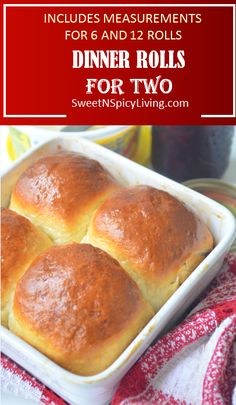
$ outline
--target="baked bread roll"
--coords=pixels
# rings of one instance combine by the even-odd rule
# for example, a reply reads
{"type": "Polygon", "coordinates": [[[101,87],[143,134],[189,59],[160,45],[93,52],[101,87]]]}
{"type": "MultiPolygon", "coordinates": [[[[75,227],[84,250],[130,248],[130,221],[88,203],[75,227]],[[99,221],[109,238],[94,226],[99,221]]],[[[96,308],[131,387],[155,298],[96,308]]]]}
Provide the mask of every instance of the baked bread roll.
{"type": "Polygon", "coordinates": [[[92,218],[85,241],[101,248],[115,258],[137,283],[147,301],[157,310],[162,306],[178,287],[204,258],[213,247],[213,238],[206,225],[181,202],[167,193],[148,186],[138,186],[120,190],[100,206],[92,218]]]}
{"type": "Polygon", "coordinates": [[[90,218],[95,209],[103,202],[110,193],[119,187],[114,178],[96,161],[83,156],[74,152],[61,152],[42,158],[37,161],[22,174],[16,183],[12,195],[10,208],[32,220],[36,225],[40,227],[57,243],[64,243],[72,241],[79,242],[86,232],[90,218]]]}
{"type": "Polygon", "coordinates": [[[8,318],[9,308],[16,285],[18,281],[27,269],[36,256],[41,253],[44,249],[48,248],[52,243],[48,237],[38,229],[27,219],[8,209],[1,209],[1,290],[2,294],[1,307],[1,312],[2,324],[7,327],[8,325],[8,318]]]}
{"type": "Polygon", "coordinates": [[[153,315],[153,310],[149,304],[145,302],[136,284],[120,266],[117,262],[106,253],[90,245],[73,243],[67,245],[55,246],[45,252],[36,259],[17,285],[9,324],[12,331],[66,369],[81,375],[93,375],[102,371],[112,363],[133,339],[153,315]]]}

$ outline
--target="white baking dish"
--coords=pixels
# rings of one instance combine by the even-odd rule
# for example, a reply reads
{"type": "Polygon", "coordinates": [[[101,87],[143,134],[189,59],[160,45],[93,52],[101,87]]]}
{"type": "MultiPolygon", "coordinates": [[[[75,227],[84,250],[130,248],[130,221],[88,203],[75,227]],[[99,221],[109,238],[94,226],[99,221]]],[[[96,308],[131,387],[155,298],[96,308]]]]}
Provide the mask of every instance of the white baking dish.
{"type": "Polygon", "coordinates": [[[11,333],[6,328],[2,327],[2,351],[26,369],[71,404],[81,405],[86,404],[92,405],[109,404],[116,387],[120,380],[152,342],[164,329],[172,326],[217,273],[220,268],[225,255],[229,249],[235,234],[235,221],[232,215],[227,209],[210,199],[154,172],[128,160],[102,147],[77,137],[64,136],[52,140],[34,149],[17,162],[10,170],[4,173],[2,180],[2,200],[3,206],[8,206],[12,188],[19,175],[34,161],[40,157],[59,150],[71,150],[80,152],[99,161],[117,178],[125,184],[147,184],[167,191],[186,203],[196,212],[209,227],[214,236],[216,245],[214,249],[188,278],[134,340],[116,361],[105,371],[95,376],[87,377],[81,377],[66,371],[29,345],[11,333]]]}

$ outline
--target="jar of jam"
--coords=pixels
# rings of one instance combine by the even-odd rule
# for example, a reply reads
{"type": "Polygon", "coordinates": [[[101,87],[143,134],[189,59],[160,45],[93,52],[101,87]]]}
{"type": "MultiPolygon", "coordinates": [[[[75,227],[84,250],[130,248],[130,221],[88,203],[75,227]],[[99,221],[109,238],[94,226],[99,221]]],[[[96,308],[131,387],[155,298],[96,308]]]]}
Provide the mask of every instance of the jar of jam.
{"type": "Polygon", "coordinates": [[[212,178],[221,178],[228,165],[231,147],[234,131],[234,126],[152,126],[152,163],[154,170],[166,176],[178,181],[183,181],[195,178],[205,177],[212,178]]]}

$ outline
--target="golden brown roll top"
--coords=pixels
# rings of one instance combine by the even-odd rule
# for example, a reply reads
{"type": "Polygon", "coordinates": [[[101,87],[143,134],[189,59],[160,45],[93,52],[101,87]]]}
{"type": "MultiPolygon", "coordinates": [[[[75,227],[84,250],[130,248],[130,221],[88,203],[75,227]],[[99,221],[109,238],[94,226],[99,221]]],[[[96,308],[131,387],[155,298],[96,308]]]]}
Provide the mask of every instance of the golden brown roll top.
{"type": "Polygon", "coordinates": [[[87,244],[74,244],[55,246],[45,252],[36,259],[20,281],[16,289],[10,321],[10,329],[52,359],[67,369],[78,374],[85,375],[95,374],[103,370],[113,362],[154,314],[151,307],[143,298],[136,284],[120,266],[117,262],[104,252],[87,244]]]}
{"type": "Polygon", "coordinates": [[[36,162],[23,173],[17,181],[12,194],[10,208],[23,215],[31,219],[34,223],[42,228],[55,242],[60,243],[71,241],[80,241],[86,232],[89,221],[93,212],[105,199],[111,192],[119,187],[114,178],[96,161],[83,156],[74,152],[61,152],[40,159],[36,162]]]}
{"type": "Polygon", "coordinates": [[[2,325],[7,326],[8,324],[8,318],[9,308],[16,284],[27,269],[36,256],[51,245],[52,243],[46,235],[38,229],[27,219],[8,209],[1,209],[1,294],[2,299],[1,306],[2,325]]]}
{"type": "Polygon", "coordinates": [[[148,186],[138,186],[118,191],[100,206],[91,220],[86,241],[106,251],[119,261],[122,266],[138,284],[144,296],[155,309],[159,309],[213,247],[213,239],[206,225],[199,220],[184,204],[167,193],[148,186]]]}

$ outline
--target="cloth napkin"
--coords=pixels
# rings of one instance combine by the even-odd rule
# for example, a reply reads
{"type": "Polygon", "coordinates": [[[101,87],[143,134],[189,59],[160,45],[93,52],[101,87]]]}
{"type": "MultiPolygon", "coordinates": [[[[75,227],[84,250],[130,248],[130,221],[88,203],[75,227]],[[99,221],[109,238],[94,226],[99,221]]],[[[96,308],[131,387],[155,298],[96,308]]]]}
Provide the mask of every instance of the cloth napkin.
{"type": "Polygon", "coordinates": [[[236,394],[235,390],[236,378],[236,347],[234,342],[236,335],[236,256],[229,255],[225,261],[222,272],[212,283],[201,301],[181,324],[158,341],[155,345],[151,347],[122,380],[112,401],[112,405],[132,405],[136,404],[143,405],[227,405],[236,404],[236,394]]]}
{"type": "MultiPolygon", "coordinates": [[[[234,341],[236,336],[236,256],[228,255],[224,263],[221,274],[214,280],[201,298],[200,302],[182,323],[173,330],[157,341],[143,356],[122,380],[112,401],[112,405],[217,405],[236,405],[236,345],[234,341]]],[[[38,403],[60,405],[67,403],[63,400],[6,356],[2,355],[1,367],[2,375],[2,390],[16,394],[15,395],[33,400],[38,403]]]]}

